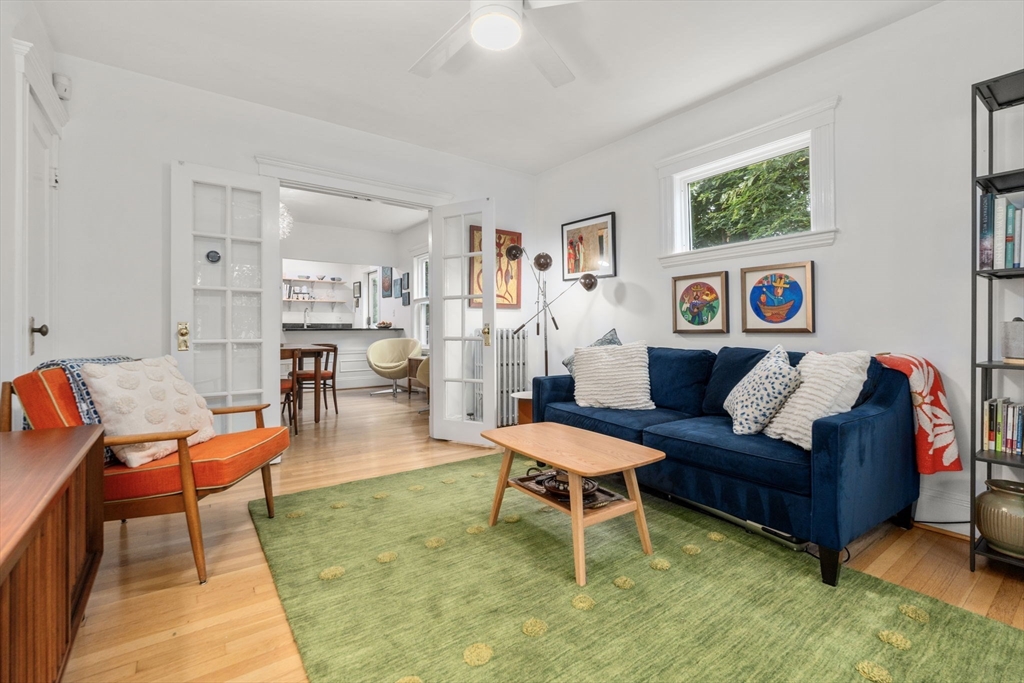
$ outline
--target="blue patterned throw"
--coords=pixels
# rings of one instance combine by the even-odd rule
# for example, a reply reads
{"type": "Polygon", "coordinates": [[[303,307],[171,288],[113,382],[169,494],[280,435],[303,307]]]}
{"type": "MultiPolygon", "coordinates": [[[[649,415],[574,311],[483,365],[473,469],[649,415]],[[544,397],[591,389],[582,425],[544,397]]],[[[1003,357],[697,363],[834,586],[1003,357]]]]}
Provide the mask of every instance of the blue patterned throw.
{"type": "MultiPolygon", "coordinates": [[[[59,367],[64,371],[76,400],[79,412],[84,424],[101,424],[101,420],[83,376],[82,367],[86,363],[101,364],[114,364],[134,360],[127,356],[107,356],[109,357],[60,359],[45,362],[36,367],[34,371],[39,371],[59,367]]],[[[111,449],[105,448],[105,465],[117,464],[119,462],[111,449]]],[[[32,429],[26,417],[24,424],[24,429],[32,429]]]]}

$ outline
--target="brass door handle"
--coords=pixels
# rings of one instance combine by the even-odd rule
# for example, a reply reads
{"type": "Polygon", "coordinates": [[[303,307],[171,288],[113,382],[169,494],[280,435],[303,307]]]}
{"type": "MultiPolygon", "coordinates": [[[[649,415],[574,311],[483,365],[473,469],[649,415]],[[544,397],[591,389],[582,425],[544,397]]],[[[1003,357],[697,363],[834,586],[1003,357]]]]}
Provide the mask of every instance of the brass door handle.
{"type": "Polygon", "coordinates": [[[491,331],[490,324],[485,324],[482,330],[482,334],[483,338],[484,346],[491,346],[491,331]]]}
{"type": "Polygon", "coordinates": [[[178,322],[177,329],[177,335],[178,339],[177,344],[178,351],[186,351],[190,350],[190,338],[189,325],[187,321],[178,322]]]}

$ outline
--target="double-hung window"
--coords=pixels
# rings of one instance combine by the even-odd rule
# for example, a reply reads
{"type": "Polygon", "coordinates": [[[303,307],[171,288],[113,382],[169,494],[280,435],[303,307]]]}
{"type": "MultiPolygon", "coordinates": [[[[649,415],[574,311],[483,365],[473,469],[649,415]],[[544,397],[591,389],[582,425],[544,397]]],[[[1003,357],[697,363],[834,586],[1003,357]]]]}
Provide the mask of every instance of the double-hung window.
{"type": "Polygon", "coordinates": [[[430,337],[430,312],[429,289],[429,256],[426,252],[414,257],[413,264],[412,286],[413,306],[413,336],[420,342],[422,349],[429,349],[430,337]]]}
{"type": "Polygon", "coordinates": [[[833,127],[836,98],[720,141],[671,157],[658,164],[661,187],[662,215],[662,265],[666,267],[739,256],[778,252],[830,245],[834,240],[834,198],[833,127]]]}

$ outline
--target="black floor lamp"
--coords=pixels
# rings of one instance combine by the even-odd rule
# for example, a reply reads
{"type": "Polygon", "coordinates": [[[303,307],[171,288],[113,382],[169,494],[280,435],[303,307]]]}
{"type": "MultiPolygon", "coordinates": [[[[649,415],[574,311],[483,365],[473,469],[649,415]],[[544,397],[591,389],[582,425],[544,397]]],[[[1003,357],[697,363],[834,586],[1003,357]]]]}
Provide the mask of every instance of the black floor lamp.
{"type": "MultiPolygon", "coordinates": [[[[551,256],[541,251],[529,263],[536,279],[538,291],[536,303],[537,309],[536,313],[514,330],[513,334],[518,334],[527,324],[543,315],[544,371],[545,376],[549,374],[548,353],[548,332],[547,325],[549,317],[556,330],[560,329],[552,313],[549,313],[549,307],[562,296],[578,283],[588,292],[593,291],[599,282],[592,273],[584,273],[567,288],[548,303],[546,295],[546,281],[540,274],[550,269],[553,262],[551,256]]],[[[510,244],[505,251],[505,255],[508,260],[514,262],[527,255],[522,246],[515,244],[510,244]]],[[[541,336],[541,321],[537,319],[537,334],[541,336]]]]}

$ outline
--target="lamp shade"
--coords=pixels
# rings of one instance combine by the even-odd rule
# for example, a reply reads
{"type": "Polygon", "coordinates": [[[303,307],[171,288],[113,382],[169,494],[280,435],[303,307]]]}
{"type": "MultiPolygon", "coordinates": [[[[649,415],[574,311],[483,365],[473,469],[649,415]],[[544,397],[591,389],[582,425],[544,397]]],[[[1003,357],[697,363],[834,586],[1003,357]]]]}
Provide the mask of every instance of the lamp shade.
{"type": "Polygon", "coordinates": [[[505,255],[507,259],[513,262],[519,260],[523,256],[524,250],[519,244],[508,244],[505,251],[505,255]]]}
{"type": "Polygon", "coordinates": [[[538,270],[543,272],[547,270],[551,267],[553,262],[551,257],[548,253],[540,252],[534,258],[534,267],[538,270]]]}
{"type": "Polygon", "coordinates": [[[580,284],[585,290],[589,292],[594,290],[598,283],[597,277],[591,273],[584,273],[579,279],[580,284]]]}

